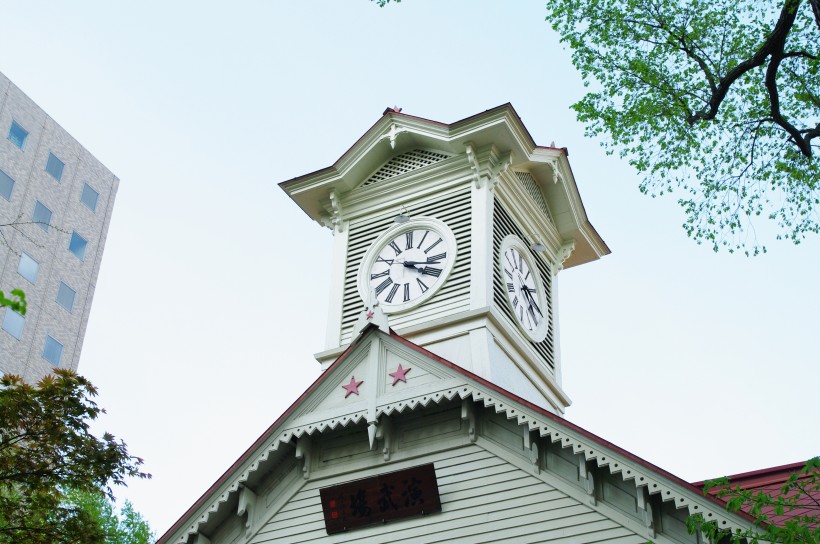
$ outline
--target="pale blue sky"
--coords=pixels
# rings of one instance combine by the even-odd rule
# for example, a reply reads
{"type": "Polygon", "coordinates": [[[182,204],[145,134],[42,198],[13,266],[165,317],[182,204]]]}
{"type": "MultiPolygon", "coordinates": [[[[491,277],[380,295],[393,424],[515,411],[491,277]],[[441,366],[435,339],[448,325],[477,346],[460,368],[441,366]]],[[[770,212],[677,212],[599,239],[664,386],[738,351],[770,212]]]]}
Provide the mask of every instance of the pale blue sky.
{"type": "Polygon", "coordinates": [[[820,452],[815,386],[820,381],[818,324],[820,240],[816,237],[799,246],[771,242],[769,255],[752,259],[715,253],[686,239],[675,198],[655,200],[639,195],[635,173],[587,138],[568,106],[584,92],[580,80],[546,22],[543,1],[502,2],[409,0],[382,10],[367,1],[256,2],[46,2],[3,2],[0,21],[0,69],[122,179],[79,370],[101,388],[100,402],[109,410],[102,426],[125,439],[155,478],[121,490],[162,534],[319,373],[311,354],[322,349],[332,234],[309,220],[279,189],[276,183],[332,164],[389,106],[398,105],[407,113],[447,123],[511,101],[538,144],[566,146],[589,218],[614,252],[610,257],[559,274],[564,387],[574,401],[568,419],[689,481],[801,460],[820,452]],[[295,267],[303,287],[291,285],[295,267]]]}

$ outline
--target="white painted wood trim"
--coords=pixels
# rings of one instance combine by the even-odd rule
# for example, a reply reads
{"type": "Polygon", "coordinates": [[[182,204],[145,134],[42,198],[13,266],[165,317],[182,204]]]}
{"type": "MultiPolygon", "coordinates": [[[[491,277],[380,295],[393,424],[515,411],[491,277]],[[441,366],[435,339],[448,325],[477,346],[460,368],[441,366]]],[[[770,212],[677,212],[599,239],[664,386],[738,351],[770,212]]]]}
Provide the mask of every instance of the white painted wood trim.
{"type": "Polygon", "coordinates": [[[346,221],[341,231],[334,231],[333,258],[329,269],[341,271],[340,273],[331,274],[325,345],[325,349],[331,349],[340,345],[342,319],[343,315],[343,302],[345,282],[345,276],[344,272],[346,264],[349,230],[349,226],[346,221]]]}

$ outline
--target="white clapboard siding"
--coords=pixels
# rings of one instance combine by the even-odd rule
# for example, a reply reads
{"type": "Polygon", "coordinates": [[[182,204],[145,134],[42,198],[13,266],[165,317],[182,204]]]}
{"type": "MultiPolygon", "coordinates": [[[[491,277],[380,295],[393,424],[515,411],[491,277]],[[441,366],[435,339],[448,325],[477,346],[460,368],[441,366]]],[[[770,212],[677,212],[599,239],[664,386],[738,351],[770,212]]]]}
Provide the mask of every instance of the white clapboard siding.
{"type": "MultiPolygon", "coordinates": [[[[281,510],[277,512],[250,541],[256,544],[269,543],[340,542],[408,544],[451,542],[478,544],[507,542],[526,543],[545,542],[583,544],[606,541],[627,544],[641,544],[647,540],[538,478],[477,445],[470,445],[419,458],[417,464],[434,461],[442,504],[442,512],[357,529],[334,535],[326,535],[319,496],[319,488],[329,485],[327,477],[306,481],[281,510]]],[[[352,474],[345,481],[364,476],[352,474]]]]}

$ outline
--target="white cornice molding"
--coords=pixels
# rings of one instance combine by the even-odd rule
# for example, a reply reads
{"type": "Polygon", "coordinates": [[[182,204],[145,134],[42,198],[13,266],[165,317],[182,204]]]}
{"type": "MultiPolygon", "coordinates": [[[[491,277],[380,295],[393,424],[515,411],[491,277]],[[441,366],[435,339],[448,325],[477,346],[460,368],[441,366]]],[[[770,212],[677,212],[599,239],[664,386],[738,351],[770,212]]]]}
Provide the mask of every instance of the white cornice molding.
{"type": "MultiPolygon", "coordinates": [[[[672,501],[677,508],[687,508],[690,514],[700,513],[709,521],[716,521],[721,528],[732,531],[746,528],[747,524],[741,517],[728,513],[717,504],[704,497],[696,491],[662,474],[625,452],[618,450],[560,418],[543,413],[457,371],[450,368],[448,378],[434,382],[433,387],[420,392],[414,387],[414,393],[404,396],[392,392],[366,402],[359,402],[360,409],[349,411],[343,415],[325,415],[312,412],[293,414],[281,423],[256,449],[186,522],[185,526],[176,530],[166,542],[187,543],[190,536],[198,533],[200,527],[234,495],[239,492],[252,474],[283,445],[290,445],[291,441],[320,435],[325,432],[352,424],[378,422],[379,418],[454,399],[471,400],[506,416],[539,435],[557,443],[614,474],[620,474],[624,481],[632,480],[637,488],[645,488],[649,495],[660,495],[663,501],[672,501]]],[[[411,349],[392,337],[380,334],[357,347],[373,353],[372,342],[382,342],[411,349]]],[[[314,392],[322,393],[321,387],[314,392]]]]}

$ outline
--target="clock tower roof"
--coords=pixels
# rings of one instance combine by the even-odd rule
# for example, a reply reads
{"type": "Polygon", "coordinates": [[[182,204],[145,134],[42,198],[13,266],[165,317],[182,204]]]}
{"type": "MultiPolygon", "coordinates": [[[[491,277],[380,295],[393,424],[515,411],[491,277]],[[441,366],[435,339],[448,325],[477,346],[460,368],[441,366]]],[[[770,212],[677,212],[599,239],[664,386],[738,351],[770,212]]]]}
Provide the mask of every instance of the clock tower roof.
{"type": "Polygon", "coordinates": [[[550,203],[550,210],[562,240],[574,242],[574,249],[564,264],[565,268],[595,260],[611,252],[603,240],[588,220],[568,160],[567,148],[537,146],[535,142],[511,104],[507,103],[449,124],[402,113],[400,108],[391,107],[331,166],[280,183],[280,187],[314,220],[324,225],[333,214],[334,201],[357,188],[393,157],[417,149],[427,149],[454,155],[464,155],[466,149],[494,148],[499,154],[510,158],[510,168],[530,171],[550,203]]]}

